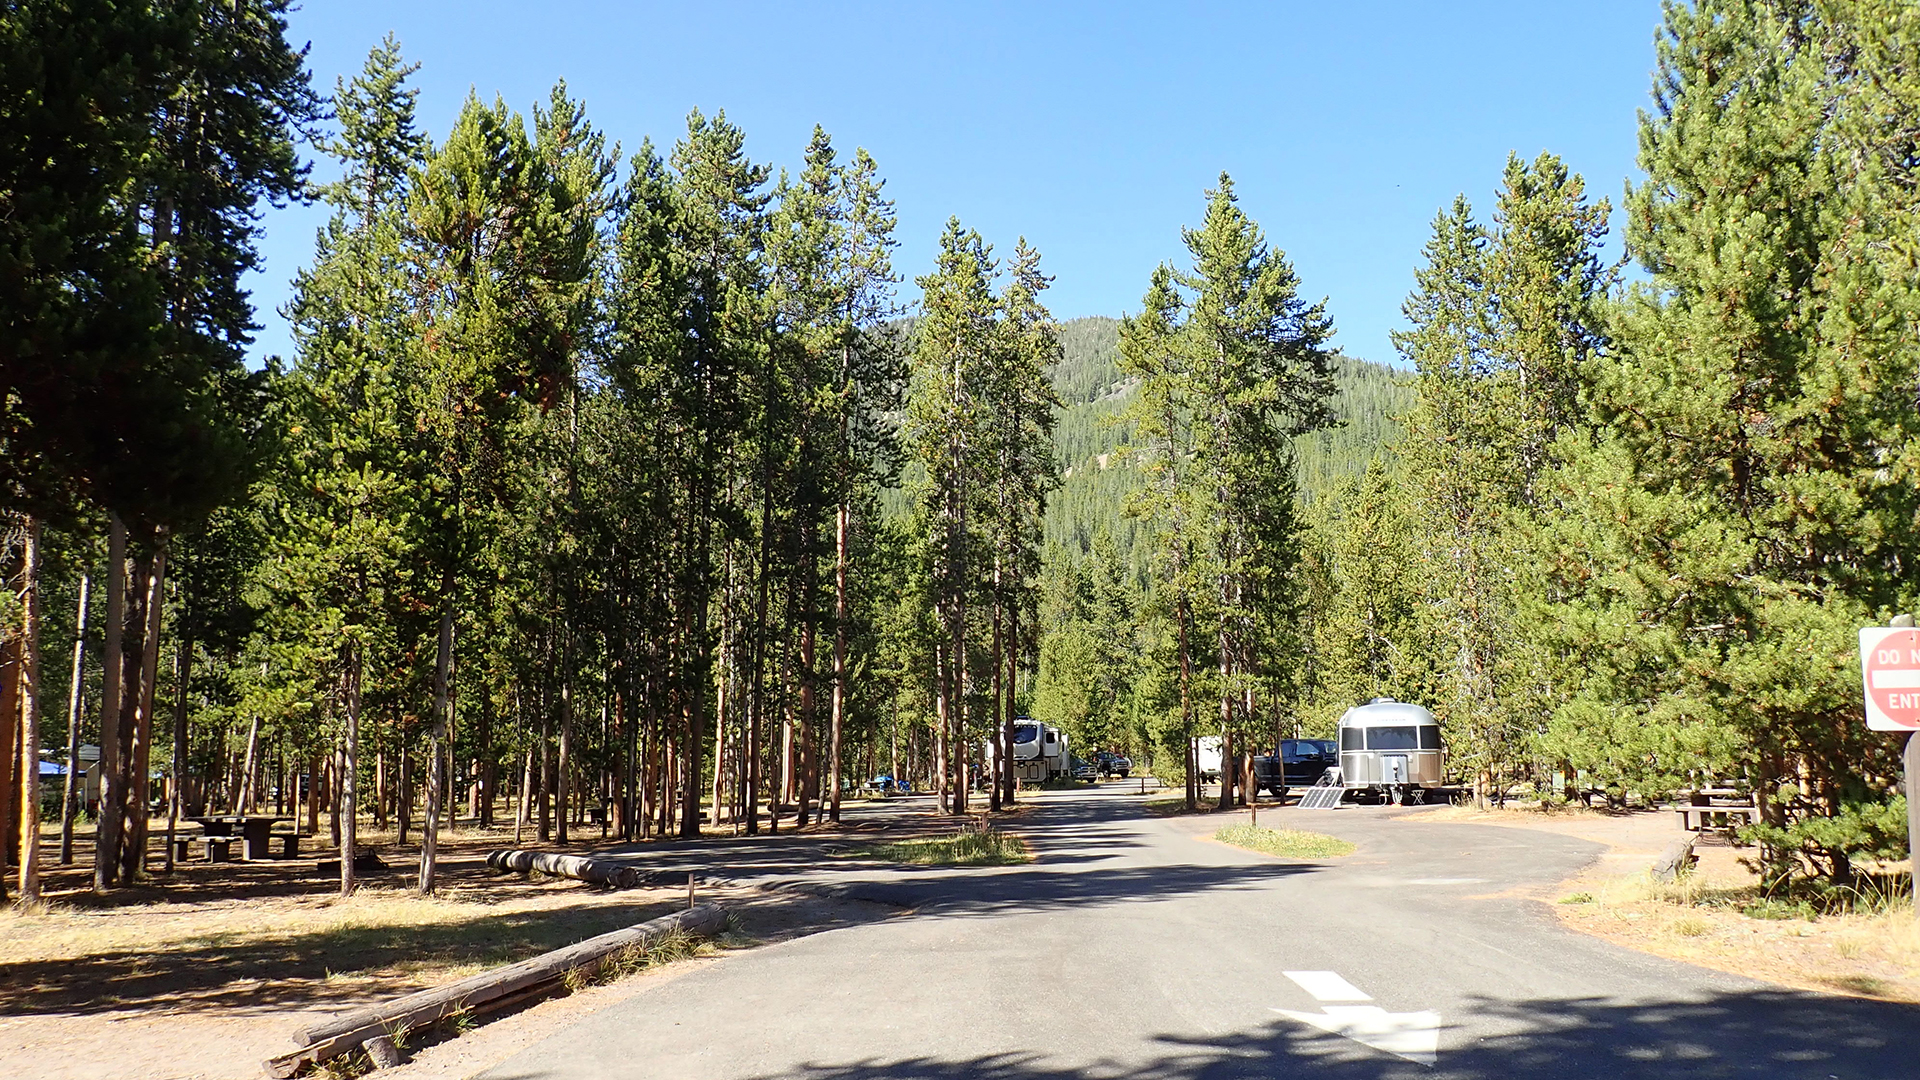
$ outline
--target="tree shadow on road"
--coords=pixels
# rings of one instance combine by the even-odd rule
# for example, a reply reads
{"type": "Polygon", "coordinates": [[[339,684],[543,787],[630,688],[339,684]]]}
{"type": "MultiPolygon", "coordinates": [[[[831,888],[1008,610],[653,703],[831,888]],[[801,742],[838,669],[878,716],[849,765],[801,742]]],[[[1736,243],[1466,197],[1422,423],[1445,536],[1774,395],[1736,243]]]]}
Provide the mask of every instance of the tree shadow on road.
{"type": "MultiPolygon", "coordinates": [[[[1554,1080],[1751,1077],[1868,1080],[1913,1080],[1920,1046],[1920,1007],[1780,990],[1755,990],[1651,1002],[1625,1002],[1596,998],[1522,1001],[1470,1000],[1465,1010],[1494,1032],[1481,1037],[1443,1034],[1438,1063],[1430,1068],[1282,1018],[1245,1033],[1205,1038],[1163,1034],[1154,1039],[1163,1052],[1149,1061],[1106,1059],[1070,1062],[1041,1050],[951,1058],[911,1054],[838,1063],[815,1062],[755,1080],[1075,1080],[1116,1076],[1138,1080],[1218,1080],[1307,1076],[1349,1080],[1554,1080]]],[[[489,1073],[490,1080],[534,1080],[551,1074],[519,1070],[489,1073]]],[[[610,1071],[617,1076],[648,1075],[642,1071],[610,1071]]]]}

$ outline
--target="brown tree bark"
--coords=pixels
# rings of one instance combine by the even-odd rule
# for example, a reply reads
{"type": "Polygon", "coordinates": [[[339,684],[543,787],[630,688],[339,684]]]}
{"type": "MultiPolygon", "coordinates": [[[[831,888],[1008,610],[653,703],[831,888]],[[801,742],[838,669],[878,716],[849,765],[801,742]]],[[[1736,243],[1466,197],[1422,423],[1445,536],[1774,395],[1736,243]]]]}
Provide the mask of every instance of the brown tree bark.
{"type": "Polygon", "coordinates": [[[454,637],[452,601],[455,585],[453,570],[444,571],[441,593],[443,598],[434,677],[435,713],[430,741],[427,799],[421,841],[418,887],[421,896],[434,893],[444,767],[442,748],[451,730],[451,689],[454,637]]]}
{"type": "Polygon", "coordinates": [[[829,741],[831,801],[829,811],[831,819],[837,823],[841,820],[843,733],[848,685],[847,646],[850,511],[846,501],[837,506],[835,552],[835,632],[833,662],[833,678],[829,741]]]}
{"type": "Polygon", "coordinates": [[[1017,707],[1017,684],[1020,650],[1020,613],[1017,602],[1009,612],[1009,646],[1006,659],[1007,669],[1003,729],[1004,801],[1009,807],[1015,804],[1017,797],[1017,776],[1013,760],[1014,730],[1017,707]]]}
{"type": "MultiPolygon", "coordinates": [[[[243,814],[253,812],[257,798],[258,755],[261,718],[257,712],[250,717],[248,735],[243,758],[242,771],[238,779],[237,795],[231,801],[234,812],[243,814]]],[[[309,821],[309,832],[313,831],[314,823],[309,821]]]]}
{"type": "Polygon", "coordinates": [[[42,618],[41,570],[43,558],[43,525],[38,517],[29,517],[26,523],[23,556],[23,614],[20,650],[20,732],[19,895],[25,903],[39,899],[39,736],[41,701],[39,642],[42,618]]]}
{"type": "MultiPolygon", "coordinates": [[[[9,870],[15,860],[19,835],[17,827],[19,786],[16,774],[19,758],[18,743],[22,672],[20,642],[12,636],[0,637],[0,900],[7,898],[9,870]]],[[[11,582],[7,581],[4,587],[11,588],[11,582]]]]}
{"type": "Polygon", "coordinates": [[[83,709],[85,644],[89,613],[90,575],[83,572],[80,580],[72,658],[68,716],[68,735],[62,798],[62,822],[59,864],[65,866],[73,864],[73,831],[83,790],[80,786],[79,754],[83,709]]]}
{"type": "Polygon", "coordinates": [[[563,627],[560,631],[562,637],[559,679],[560,725],[556,771],[556,803],[557,841],[563,845],[568,844],[572,781],[571,743],[574,720],[572,692],[571,634],[563,627]]]}
{"type": "Polygon", "coordinates": [[[359,735],[363,658],[358,642],[347,643],[343,669],[342,704],[344,724],[343,766],[340,781],[340,834],[341,896],[351,896],[357,887],[354,863],[357,853],[359,735]]]}
{"type": "Polygon", "coordinates": [[[100,708],[100,757],[98,763],[100,782],[96,828],[94,891],[103,893],[118,884],[121,829],[123,823],[120,724],[124,672],[123,655],[127,581],[126,560],[126,527],[117,513],[110,513],[107,570],[107,604],[102,673],[103,690],[100,708]]]}
{"type": "Polygon", "coordinates": [[[191,676],[192,642],[187,634],[181,633],[178,644],[175,667],[177,689],[173,712],[172,751],[173,756],[168,793],[168,819],[165,850],[165,871],[170,874],[175,870],[175,839],[183,802],[183,786],[186,780],[186,763],[188,758],[187,717],[188,690],[191,676]]]}
{"type": "Polygon", "coordinates": [[[127,766],[127,820],[121,857],[122,881],[132,884],[145,869],[149,820],[153,706],[156,692],[160,634],[164,613],[164,583],[167,559],[165,530],[158,531],[151,554],[144,561],[144,586],[139,615],[142,620],[138,652],[129,656],[129,663],[138,663],[133,679],[138,692],[122,702],[122,739],[130,739],[131,754],[127,766]]]}

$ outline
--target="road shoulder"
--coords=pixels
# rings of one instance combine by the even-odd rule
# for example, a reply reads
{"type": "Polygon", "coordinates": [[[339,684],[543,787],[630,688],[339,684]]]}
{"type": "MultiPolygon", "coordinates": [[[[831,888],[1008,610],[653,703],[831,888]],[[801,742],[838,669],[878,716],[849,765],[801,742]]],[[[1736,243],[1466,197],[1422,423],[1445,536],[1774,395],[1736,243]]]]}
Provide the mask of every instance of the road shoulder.
{"type": "Polygon", "coordinates": [[[1615,814],[1582,811],[1486,810],[1456,807],[1404,816],[1405,823],[1468,823],[1573,836],[1606,846],[1605,851],[1584,870],[1537,897],[1566,928],[1641,952],[1796,989],[1887,1001],[1920,1003],[1920,929],[1909,907],[1889,913],[1760,918],[1744,913],[1740,901],[1756,880],[1740,859],[1753,853],[1708,836],[1696,848],[1701,860],[1686,883],[1670,886],[1654,882],[1649,869],[1666,846],[1683,835],[1669,812],[1657,810],[1615,814]]]}

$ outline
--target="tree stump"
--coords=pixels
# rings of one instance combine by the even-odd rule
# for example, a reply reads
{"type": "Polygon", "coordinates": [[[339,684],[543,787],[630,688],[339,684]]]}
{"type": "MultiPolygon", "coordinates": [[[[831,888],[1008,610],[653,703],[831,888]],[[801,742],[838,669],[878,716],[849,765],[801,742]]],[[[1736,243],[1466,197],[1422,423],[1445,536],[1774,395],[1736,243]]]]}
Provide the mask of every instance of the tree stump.
{"type": "Polygon", "coordinates": [[[366,1041],[363,1046],[375,1069],[392,1068],[401,1064],[401,1054],[389,1036],[379,1035],[366,1041]]]}

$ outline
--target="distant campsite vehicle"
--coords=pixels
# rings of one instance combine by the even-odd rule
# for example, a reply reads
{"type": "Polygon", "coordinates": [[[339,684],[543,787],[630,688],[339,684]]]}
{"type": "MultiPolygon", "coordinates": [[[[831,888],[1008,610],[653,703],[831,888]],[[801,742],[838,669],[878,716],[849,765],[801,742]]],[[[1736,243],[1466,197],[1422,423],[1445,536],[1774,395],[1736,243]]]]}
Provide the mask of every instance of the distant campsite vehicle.
{"type": "Polygon", "coordinates": [[[1223,758],[1222,739],[1218,736],[1202,736],[1195,741],[1195,761],[1197,778],[1204,783],[1213,783],[1220,779],[1223,758]]]}
{"type": "Polygon", "coordinates": [[[1027,717],[1016,717],[1013,730],[1013,758],[1017,778],[1024,781],[1041,782],[1070,775],[1069,739],[1065,732],[1027,717]]]}
{"type": "Polygon", "coordinates": [[[1348,792],[1360,791],[1411,806],[1425,801],[1427,791],[1441,788],[1445,781],[1444,747],[1439,724],[1427,709],[1381,696],[1346,711],[1338,723],[1339,767],[1327,772],[1321,783],[1341,786],[1348,792]]]}
{"type": "Polygon", "coordinates": [[[1339,764],[1335,740],[1311,739],[1285,739],[1280,742],[1276,753],[1256,756],[1253,761],[1256,789],[1264,788],[1277,798],[1284,798],[1289,789],[1308,787],[1318,782],[1323,774],[1339,764]]]}

